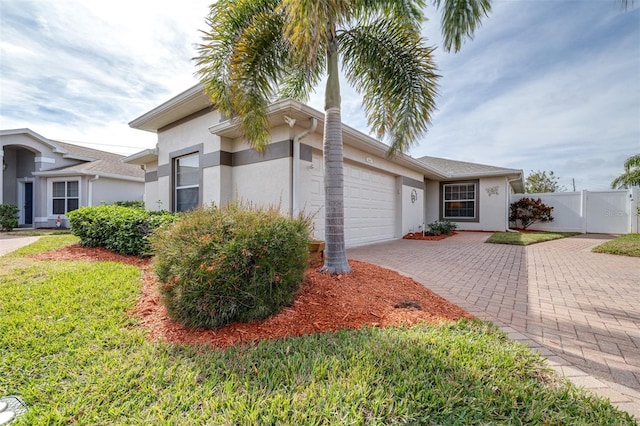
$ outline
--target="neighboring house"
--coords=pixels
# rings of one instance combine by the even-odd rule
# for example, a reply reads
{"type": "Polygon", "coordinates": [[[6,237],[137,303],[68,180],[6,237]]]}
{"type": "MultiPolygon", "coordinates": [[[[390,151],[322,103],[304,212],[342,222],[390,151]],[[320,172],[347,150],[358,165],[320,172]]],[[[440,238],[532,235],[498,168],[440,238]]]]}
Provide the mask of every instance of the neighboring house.
{"type": "MultiPolygon", "coordinates": [[[[276,102],[269,107],[271,143],[264,153],[258,153],[242,138],[236,125],[213,109],[201,87],[197,85],[132,121],[130,127],[157,133],[157,147],[126,157],[125,162],[141,166],[146,170],[144,205],[176,211],[186,210],[202,205],[223,205],[231,200],[239,199],[262,205],[267,204],[277,205],[283,212],[296,215],[299,211],[314,215],[314,238],[324,239],[324,201],[322,149],[324,114],[306,105],[290,99],[276,102]]],[[[347,247],[400,238],[409,231],[418,232],[424,224],[440,219],[448,219],[459,224],[459,229],[482,230],[505,230],[508,226],[508,194],[523,191],[523,171],[428,157],[417,159],[402,154],[388,159],[386,145],[348,126],[343,126],[344,155],[345,236],[347,247]]]]}
{"type": "Polygon", "coordinates": [[[28,129],[0,130],[0,158],[2,162],[2,172],[0,176],[0,203],[15,204],[19,207],[19,227],[55,227],[59,217],[61,227],[68,227],[68,221],[65,214],[81,206],[89,206],[118,201],[142,201],[144,189],[144,171],[138,166],[122,163],[123,156],[106,152],[48,139],[28,129]]]}

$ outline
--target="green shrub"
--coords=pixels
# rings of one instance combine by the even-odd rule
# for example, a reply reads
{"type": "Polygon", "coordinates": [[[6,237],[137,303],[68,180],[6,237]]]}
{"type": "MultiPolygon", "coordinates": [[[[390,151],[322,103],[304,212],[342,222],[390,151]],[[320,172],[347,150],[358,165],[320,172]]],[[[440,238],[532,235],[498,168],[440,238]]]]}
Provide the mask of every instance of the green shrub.
{"type": "Polygon", "coordinates": [[[17,205],[11,204],[0,204],[0,231],[10,231],[18,226],[18,215],[19,209],[17,205]]]}
{"type": "Polygon", "coordinates": [[[265,318],[280,311],[283,307],[290,304],[302,283],[307,263],[310,226],[310,219],[301,217],[296,219],[284,218],[275,208],[257,209],[241,204],[233,204],[223,208],[212,207],[184,213],[173,225],[161,228],[152,239],[155,252],[155,270],[161,282],[160,290],[163,302],[172,318],[189,327],[217,328],[235,321],[246,322],[265,318]]]}
{"type": "Polygon", "coordinates": [[[149,212],[136,207],[129,207],[102,205],[93,207],[82,207],[67,214],[73,234],[79,237],[83,246],[92,247],[104,247],[116,253],[127,255],[138,255],[142,256],[151,254],[151,246],[149,238],[152,232],[162,224],[173,221],[174,214],[166,212],[149,212]]]}
{"type": "Polygon", "coordinates": [[[428,224],[429,230],[424,232],[427,235],[437,236],[440,235],[448,235],[452,233],[457,228],[457,224],[455,224],[447,220],[443,220],[441,221],[436,221],[432,223],[428,224]]]}
{"type": "Polygon", "coordinates": [[[510,212],[509,221],[513,223],[517,226],[518,220],[521,224],[521,228],[525,229],[535,222],[550,222],[554,220],[551,214],[553,207],[545,205],[540,198],[535,200],[531,198],[525,197],[515,202],[510,204],[510,212]]]}
{"type": "Polygon", "coordinates": [[[140,209],[144,209],[145,205],[143,201],[115,201],[114,203],[113,201],[113,205],[125,207],[131,207],[140,209]]]}

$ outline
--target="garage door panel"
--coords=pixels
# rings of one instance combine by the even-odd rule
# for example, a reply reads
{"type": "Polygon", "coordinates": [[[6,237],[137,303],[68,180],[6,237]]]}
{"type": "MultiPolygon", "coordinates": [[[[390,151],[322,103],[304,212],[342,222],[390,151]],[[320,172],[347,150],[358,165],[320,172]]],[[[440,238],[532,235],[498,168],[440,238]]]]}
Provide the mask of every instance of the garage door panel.
{"type": "Polygon", "coordinates": [[[345,179],[345,188],[353,189],[354,197],[345,197],[345,238],[349,246],[366,244],[372,242],[393,239],[395,235],[395,177],[377,171],[369,170],[355,165],[345,164],[345,168],[350,172],[344,174],[349,177],[345,179]]]}
{"type": "MultiPolygon", "coordinates": [[[[392,239],[395,237],[395,218],[396,210],[395,177],[378,171],[369,169],[356,165],[345,163],[344,174],[345,240],[348,247],[392,239]]],[[[311,191],[312,198],[311,207],[313,212],[319,211],[314,220],[314,228],[317,238],[324,234],[324,196],[322,166],[317,168],[316,164],[321,165],[321,157],[314,157],[314,164],[311,191]]]]}

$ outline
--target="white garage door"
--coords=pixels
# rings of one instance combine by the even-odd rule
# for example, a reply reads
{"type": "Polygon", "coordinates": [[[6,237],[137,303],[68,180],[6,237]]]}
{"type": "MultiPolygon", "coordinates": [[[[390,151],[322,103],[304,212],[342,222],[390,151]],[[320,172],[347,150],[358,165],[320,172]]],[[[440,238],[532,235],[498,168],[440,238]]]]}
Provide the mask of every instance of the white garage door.
{"type": "MultiPolygon", "coordinates": [[[[396,194],[394,176],[353,164],[344,163],[344,172],[345,238],[346,246],[350,247],[388,240],[395,238],[396,194]]],[[[322,158],[314,155],[313,160],[311,193],[312,191],[312,211],[318,212],[314,222],[314,232],[316,237],[324,239],[324,196],[322,164],[322,158]]]]}

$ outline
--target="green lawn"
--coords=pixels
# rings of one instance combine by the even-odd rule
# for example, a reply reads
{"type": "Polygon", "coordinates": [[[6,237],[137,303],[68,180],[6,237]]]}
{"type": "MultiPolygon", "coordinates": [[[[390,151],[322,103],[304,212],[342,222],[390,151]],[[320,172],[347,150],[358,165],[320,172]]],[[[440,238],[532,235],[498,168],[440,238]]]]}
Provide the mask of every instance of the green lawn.
{"type": "MultiPolygon", "coordinates": [[[[551,424],[634,425],[633,417],[555,377],[544,365],[540,357],[508,338],[488,323],[463,321],[438,327],[423,325],[407,328],[369,328],[273,341],[225,350],[150,342],[128,313],[141,291],[140,271],[132,266],[108,262],[33,261],[18,253],[0,259],[0,395],[19,395],[29,406],[29,411],[13,424],[143,425],[204,424],[292,424],[446,424],[551,424]]],[[[22,252],[34,252],[72,242],[68,237],[45,237],[22,252]]]]}
{"type": "Polygon", "coordinates": [[[67,229],[32,229],[34,230],[28,229],[30,230],[14,230],[10,232],[2,232],[5,234],[16,236],[39,236],[60,235],[64,235],[71,234],[71,230],[67,229]]]}
{"type": "Polygon", "coordinates": [[[604,243],[596,247],[591,251],[595,252],[629,256],[640,257],[640,233],[634,233],[620,236],[614,239],[604,243]]]}
{"type": "Polygon", "coordinates": [[[521,245],[525,246],[527,245],[578,235],[581,233],[573,232],[530,232],[526,233],[512,232],[496,232],[486,240],[486,243],[521,245]]]}

